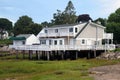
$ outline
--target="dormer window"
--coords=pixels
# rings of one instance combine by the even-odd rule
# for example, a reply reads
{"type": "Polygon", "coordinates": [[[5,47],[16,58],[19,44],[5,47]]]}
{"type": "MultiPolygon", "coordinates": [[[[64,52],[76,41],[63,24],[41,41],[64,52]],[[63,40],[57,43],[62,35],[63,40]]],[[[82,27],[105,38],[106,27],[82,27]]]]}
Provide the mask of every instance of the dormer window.
{"type": "Polygon", "coordinates": [[[58,33],[58,29],[55,29],[55,33],[58,33]]]}
{"type": "Polygon", "coordinates": [[[69,32],[73,32],[73,28],[69,28],[69,32]]]}
{"type": "Polygon", "coordinates": [[[47,33],[47,30],[45,30],[45,33],[47,33]]]}

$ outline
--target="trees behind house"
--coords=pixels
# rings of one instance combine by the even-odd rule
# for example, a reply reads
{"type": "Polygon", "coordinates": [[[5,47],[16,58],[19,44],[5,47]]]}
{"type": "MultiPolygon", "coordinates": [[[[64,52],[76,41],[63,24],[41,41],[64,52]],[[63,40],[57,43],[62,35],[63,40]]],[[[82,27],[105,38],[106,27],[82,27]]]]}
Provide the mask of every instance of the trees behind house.
{"type": "Polygon", "coordinates": [[[19,17],[19,18],[15,24],[14,29],[14,34],[16,35],[21,34],[25,34],[29,31],[27,31],[30,25],[33,23],[32,18],[29,17],[25,15],[26,16],[23,16],[19,17]]]}
{"type": "Polygon", "coordinates": [[[53,26],[54,24],[50,22],[45,21],[41,23],[42,28],[47,27],[53,26]]]}
{"type": "Polygon", "coordinates": [[[53,15],[53,20],[50,20],[53,22],[51,23],[55,25],[64,24],[70,24],[75,23],[76,17],[77,19],[75,9],[73,4],[70,0],[68,3],[68,4],[63,12],[59,10],[58,9],[56,14],[55,12],[53,15]]]}
{"type": "Polygon", "coordinates": [[[12,22],[9,20],[5,18],[0,18],[0,29],[5,30],[12,30],[13,26],[12,28],[12,22]]]}
{"type": "Polygon", "coordinates": [[[33,18],[31,18],[26,15],[25,16],[21,16],[17,21],[15,24],[14,29],[15,30],[13,30],[15,35],[22,34],[28,34],[33,33],[34,34],[38,33],[41,29],[41,26],[38,24],[33,22],[32,19],[33,18]],[[36,30],[36,31],[35,32],[35,30],[36,30]],[[38,32],[38,30],[39,30],[39,31],[38,32]]]}
{"type": "Polygon", "coordinates": [[[32,34],[33,34],[37,35],[40,31],[42,28],[41,24],[36,23],[32,23],[31,25],[30,23],[28,30],[27,28],[27,33],[32,34]]]}
{"type": "Polygon", "coordinates": [[[13,28],[12,23],[11,21],[5,18],[0,18],[0,39],[3,39],[2,35],[4,34],[4,31],[6,31],[10,32],[12,29],[13,28]]]}
{"type": "Polygon", "coordinates": [[[96,23],[101,22],[99,23],[103,26],[106,26],[107,22],[107,19],[101,18],[99,18],[93,21],[96,23]]]}
{"type": "Polygon", "coordinates": [[[110,14],[110,17],[109,15],[108,19],[106,27],[107,25],[107,30],[106,28],[107,32],[110,32],[114,34],[114,43],[119,44],[120,44],[120,8],[116,10],[115,13],[110,14]]]}

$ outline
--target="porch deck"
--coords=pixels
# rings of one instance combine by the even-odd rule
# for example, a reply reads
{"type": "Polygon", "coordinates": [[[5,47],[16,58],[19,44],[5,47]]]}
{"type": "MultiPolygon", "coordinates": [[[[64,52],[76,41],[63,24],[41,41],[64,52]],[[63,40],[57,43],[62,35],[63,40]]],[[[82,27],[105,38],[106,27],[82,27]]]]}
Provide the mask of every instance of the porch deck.
{"type": "Polygon", "coordinates": [[[72,45],[53,45],[55,46],[51,45],[50,46],[46,45],[23,45],[17,46],[13,45],[9,45],[9,48],[14,48],[16,50],[29,50],[42,51],[51,51],[64,50],[62,51],[69,50],[80,50],[78,51],[83,50],[114,50],[115,49],[115,45],[114,44],[110,44],[108,45],[84,45],[80,46],[72,45]]]}

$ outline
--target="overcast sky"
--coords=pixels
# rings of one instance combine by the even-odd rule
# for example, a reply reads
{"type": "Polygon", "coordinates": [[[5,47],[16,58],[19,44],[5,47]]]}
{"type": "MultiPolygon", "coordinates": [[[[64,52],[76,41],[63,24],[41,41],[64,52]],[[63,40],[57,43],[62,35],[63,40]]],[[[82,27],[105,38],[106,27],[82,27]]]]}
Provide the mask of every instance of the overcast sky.
{"type": "MultiPolygon", "coordinates": [[[[14,22],[16,22],[19,18],[20,16],[27,15],[32,18],[34,22],[39,23],[46,21],[50,21],[53,17],[53,13],[56,13],[57,8],[58,9],[62,11],[64,10],[67,5],[67,4],[69,0],[0,0],[0,18],[6,18],[14,22]]],[[[73,2],[74,6],[76,9],[76,13],[77,15],[84,14],[88,14],[92,17],[90,18],[96,19],[100,17],[105,18],[107,18],[109,15],[110,14],[120,7],[120,0],[70,0],[73,2]]]]}

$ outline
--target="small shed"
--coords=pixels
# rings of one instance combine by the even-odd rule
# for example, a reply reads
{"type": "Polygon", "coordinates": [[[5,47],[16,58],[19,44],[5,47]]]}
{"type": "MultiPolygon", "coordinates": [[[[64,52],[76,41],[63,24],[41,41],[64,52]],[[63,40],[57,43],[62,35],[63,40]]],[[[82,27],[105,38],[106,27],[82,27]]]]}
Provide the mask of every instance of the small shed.
{"type": "Polygon", "coordinates": [[[39,38],[38,38],[33,34],[20,34],[15,37],[12,37],[9,39],[13,40],[13,45],[29,45],[40,44],[39,38]]]}

